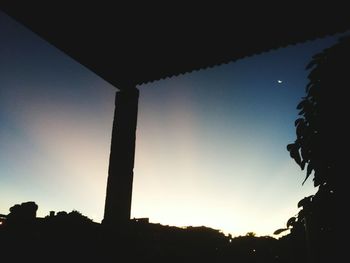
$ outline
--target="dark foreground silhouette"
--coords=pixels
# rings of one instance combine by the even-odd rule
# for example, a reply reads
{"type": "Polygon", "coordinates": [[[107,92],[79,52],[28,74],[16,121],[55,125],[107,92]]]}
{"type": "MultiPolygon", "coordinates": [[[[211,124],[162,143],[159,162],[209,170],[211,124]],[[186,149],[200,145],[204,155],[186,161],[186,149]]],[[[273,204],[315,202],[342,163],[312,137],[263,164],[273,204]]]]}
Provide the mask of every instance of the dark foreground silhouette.
{"type": "Polygon", "coordinates": [[[290,218],[287,223],[287,228],[298,229],[302,229],[305,233],[309,262],[337,262],[337,258],[341,258],[341,261],[347,261],[347,250],[344,246],[345,242],[340,242],[339,236],[341,229],[345,229],[344,216],[339,213],[347,207],[347,185],[344,180],[348,166],[348,159],[344,145],[347,145],[348,133],[344,132],[348,117],[348,93],[350,69],[350,36],[348,35],[340,38],[336,44],[313,56],[307,67],[310,71],[308,76],[309,82],[306,87],[306,94],[298,105],[299,117],[295,122],[296,132],[296,140],[287,146],[290,155],[306,174],[304,181],[312,178],[314,186],[318,188],[316,193],[300,200],[297,206],[301,209],[296,217],[290,218]]]}
{"type": "Polygon", "coordinates": [[[307,87],[307,94],[298,106],[300,118],[295,121],[297,139],[286,147],[301,169],[306,168],[306,180],[311,176],[317,189],[316,194],[302,199],[297,205],[301,209],[296,217],[289,218],[285,228],[277,229],[276,234],[290,229],[289,234],[279,239],[268,237],[256,237],[252,234],[233,238],[225,235],[217,230],[206,227],[193,227],[181,228],[149,223],[147,219],[126,220],[118,224],[109,224],[108,220],[103,224],[96,223],[77,211],[53,213],[44,218],[36,218],[37,205],[32,201],[12,206],[8,215],[0,215],[0,262],[154,262],[278,262],[283,263],[322,262],[336,262],[336,251],[339,241],[335,234],[335,230],[338,224],[336,206],[346,207],[344,198],[337,197],[338,190],[336,176],[342,173],[337,173],[340,167],[348,162],[339,148],[347,138],[339,135],[340,125],[346,120],[341,106],[348,104],[339,103],[340,99],[348,97],[342,95],[344,85],[348,83],[350,64],[350,37],[345,37],[337,44],[314,57],[309,66],[314,67],[309,76],[310,82],[307,87]],[[340,123],[334,116],[342,118],[340,123]]]}
{"type": "Polygon", "coordinates": [[[11,207],[9,215],[1,215],[0,236],[1,258],[5,258],[10,262],[24,261],[29,262],[47,262],[51,261],[68,262],[163,262],[303,262],[297,259],[305,259],[305,249],[298,241],[296,236],[288,235],[278,239],[267,236],[263,237],[257,237],[250,233],[245,236],[233,237],[225,235],[219,231],[208,227],[192,227],[182,228],[149,223],[147,219],[138,219],[130,220],[128,224],[121,225],[117,227],[109,227],[104,224],[95,223],[90,219],[77,211],[52,213],[44,218],[37,218],[36,213],[38,206],[33,202],[28,202],[11,207]]]}

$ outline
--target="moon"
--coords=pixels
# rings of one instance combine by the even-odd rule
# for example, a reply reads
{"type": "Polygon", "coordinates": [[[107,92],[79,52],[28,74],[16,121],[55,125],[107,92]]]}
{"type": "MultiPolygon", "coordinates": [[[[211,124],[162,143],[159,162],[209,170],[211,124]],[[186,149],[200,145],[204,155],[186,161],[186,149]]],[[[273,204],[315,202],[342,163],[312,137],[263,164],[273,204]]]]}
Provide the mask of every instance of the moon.
{"type": "Polygon", "coordinates": [[[281,80],[277,80],[277,81],[280,85],[283,81],[281,80]]]}

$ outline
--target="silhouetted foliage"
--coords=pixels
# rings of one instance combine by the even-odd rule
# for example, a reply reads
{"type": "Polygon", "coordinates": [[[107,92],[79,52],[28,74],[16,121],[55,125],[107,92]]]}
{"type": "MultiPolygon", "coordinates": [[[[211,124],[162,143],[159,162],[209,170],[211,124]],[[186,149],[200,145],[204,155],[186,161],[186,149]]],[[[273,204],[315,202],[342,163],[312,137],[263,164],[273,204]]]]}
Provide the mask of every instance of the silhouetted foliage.
{"type": "Polygon", "coordinates": [[[350,36],[339,39],[338,43],[314,56],[306,68],[311,71],[308,76],[309,82],[306,87],[306,95],[297,106],[300,117],[295,121],[296,133],[297,137],[294,143],[287,145],[287,149],[292,157],[302,170],[306,169],[306,175],[304,182],[313,174],[314,187],[319,187],[315,195],[308,196],[299,201],[298,205],[301,209],[296,217],[289,218],[286,228],[275,230],[276,235],[291,228],[291,236],[299,236],[300,243],[306,243],[308,250],[306,257],[313,262],[332,262],[335,256],[335,233],[336,207],[336,178],[343,159],[340,155],[344,154],[340,149],[344,139],[339,132],[339,121],[343,121],[342,115],[345,111],[340,108],[340,103],[342,91],[347,84],[350,73],[350,36]]]}
{"type": "Polygon", "coordinates": [[[14,225],[24,225],[32,223],[35,220],[36,216],[36,212],[38,208],[37,204],[35,202],[29,201],[30,202],[26,202],[12,206],[9,210],[10,212],[7,216],[7,224],[14,225]]]}
{"type": "Polygon", "coordinates": [[[256,235],[256,233],[254,232],[247,232],[246,236],[255,237],[256,235]]]}
{"type": "Polygon", "coordinates": [[[337,161],[341,159],[339,151],[342,139],[337,128],[340,115],[342,111],[339,108],[341,91],[348,82],[350,63],[350,37],[343,37],[337,44],[313,56],[312,61],[307,65],[307,69],[311,70],[308,76],[309,82],[306,87],[306,95],[298,105],[297,107],[300,117],[295,121],[296,133],[297,137],[294,143],[289,144],[287,148],[291,156],[301,168],[303,171],[306,167],[306,175],[304,183],[314,171],[314,185],[322,187],[327,184],[329,188],[333,188],[336,174],[335,171],[337,161]]]}
{"type": "Polygon", "coordinates": [[[57,213],[56,217],[63,219],[66,219],[70,221],[71,222],[83,222],[87,223],[92,222],[94,221],[86,216],[82,215],[79,211],[75,210],[74,210],[69,213],[65,212],[66,211],[61,211],[57,213]]]}

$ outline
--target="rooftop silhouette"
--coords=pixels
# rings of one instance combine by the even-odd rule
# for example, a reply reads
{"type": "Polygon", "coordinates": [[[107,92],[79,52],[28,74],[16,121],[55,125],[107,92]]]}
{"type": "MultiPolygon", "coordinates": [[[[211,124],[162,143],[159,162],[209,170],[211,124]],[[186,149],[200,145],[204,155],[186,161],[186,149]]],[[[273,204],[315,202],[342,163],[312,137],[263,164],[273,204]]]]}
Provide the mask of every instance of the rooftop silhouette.
{"type": "Polygon", "coordinates": [[[316,13],[314,5],[300,4],[287,5],[282,8],[271,9],[268,5],[255,3],[255,8],[240,2],[234,7],[216,4],[201,4],[199,13],[198,6],[187,5],[167,7],[160,5],[140,4],[136,6],[118,3],[111,5],[98,3],[94,4],[75,5],[71,3],[58,5],[53,9],[50,3],[34,4],[28,1],[20,4],[9,1],[3,1],[0,6],[8,14],[86,67],[119,89],[128,89],[137,85],[225,63],[289,45],[319,38],[350,30],[350,19],[345,9],[340,6],[318,6],[316,13]]]}

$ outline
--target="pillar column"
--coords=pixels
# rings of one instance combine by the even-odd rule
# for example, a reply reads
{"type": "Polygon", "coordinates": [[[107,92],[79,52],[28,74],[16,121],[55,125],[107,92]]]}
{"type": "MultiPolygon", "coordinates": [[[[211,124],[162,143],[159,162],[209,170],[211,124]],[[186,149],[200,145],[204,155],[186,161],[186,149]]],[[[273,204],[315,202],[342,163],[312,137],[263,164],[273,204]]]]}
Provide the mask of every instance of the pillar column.
{"type": "Polygon", "coordinates": [[[114,118],[113,125],[110,154],[105,206],[103,224],[116,225],[125,223],[130,220],[132,193],[133,175],[135,148],[136,132],[138,105],[139,91],[135,88],[121,90],[116,93],[114,118]]]}

